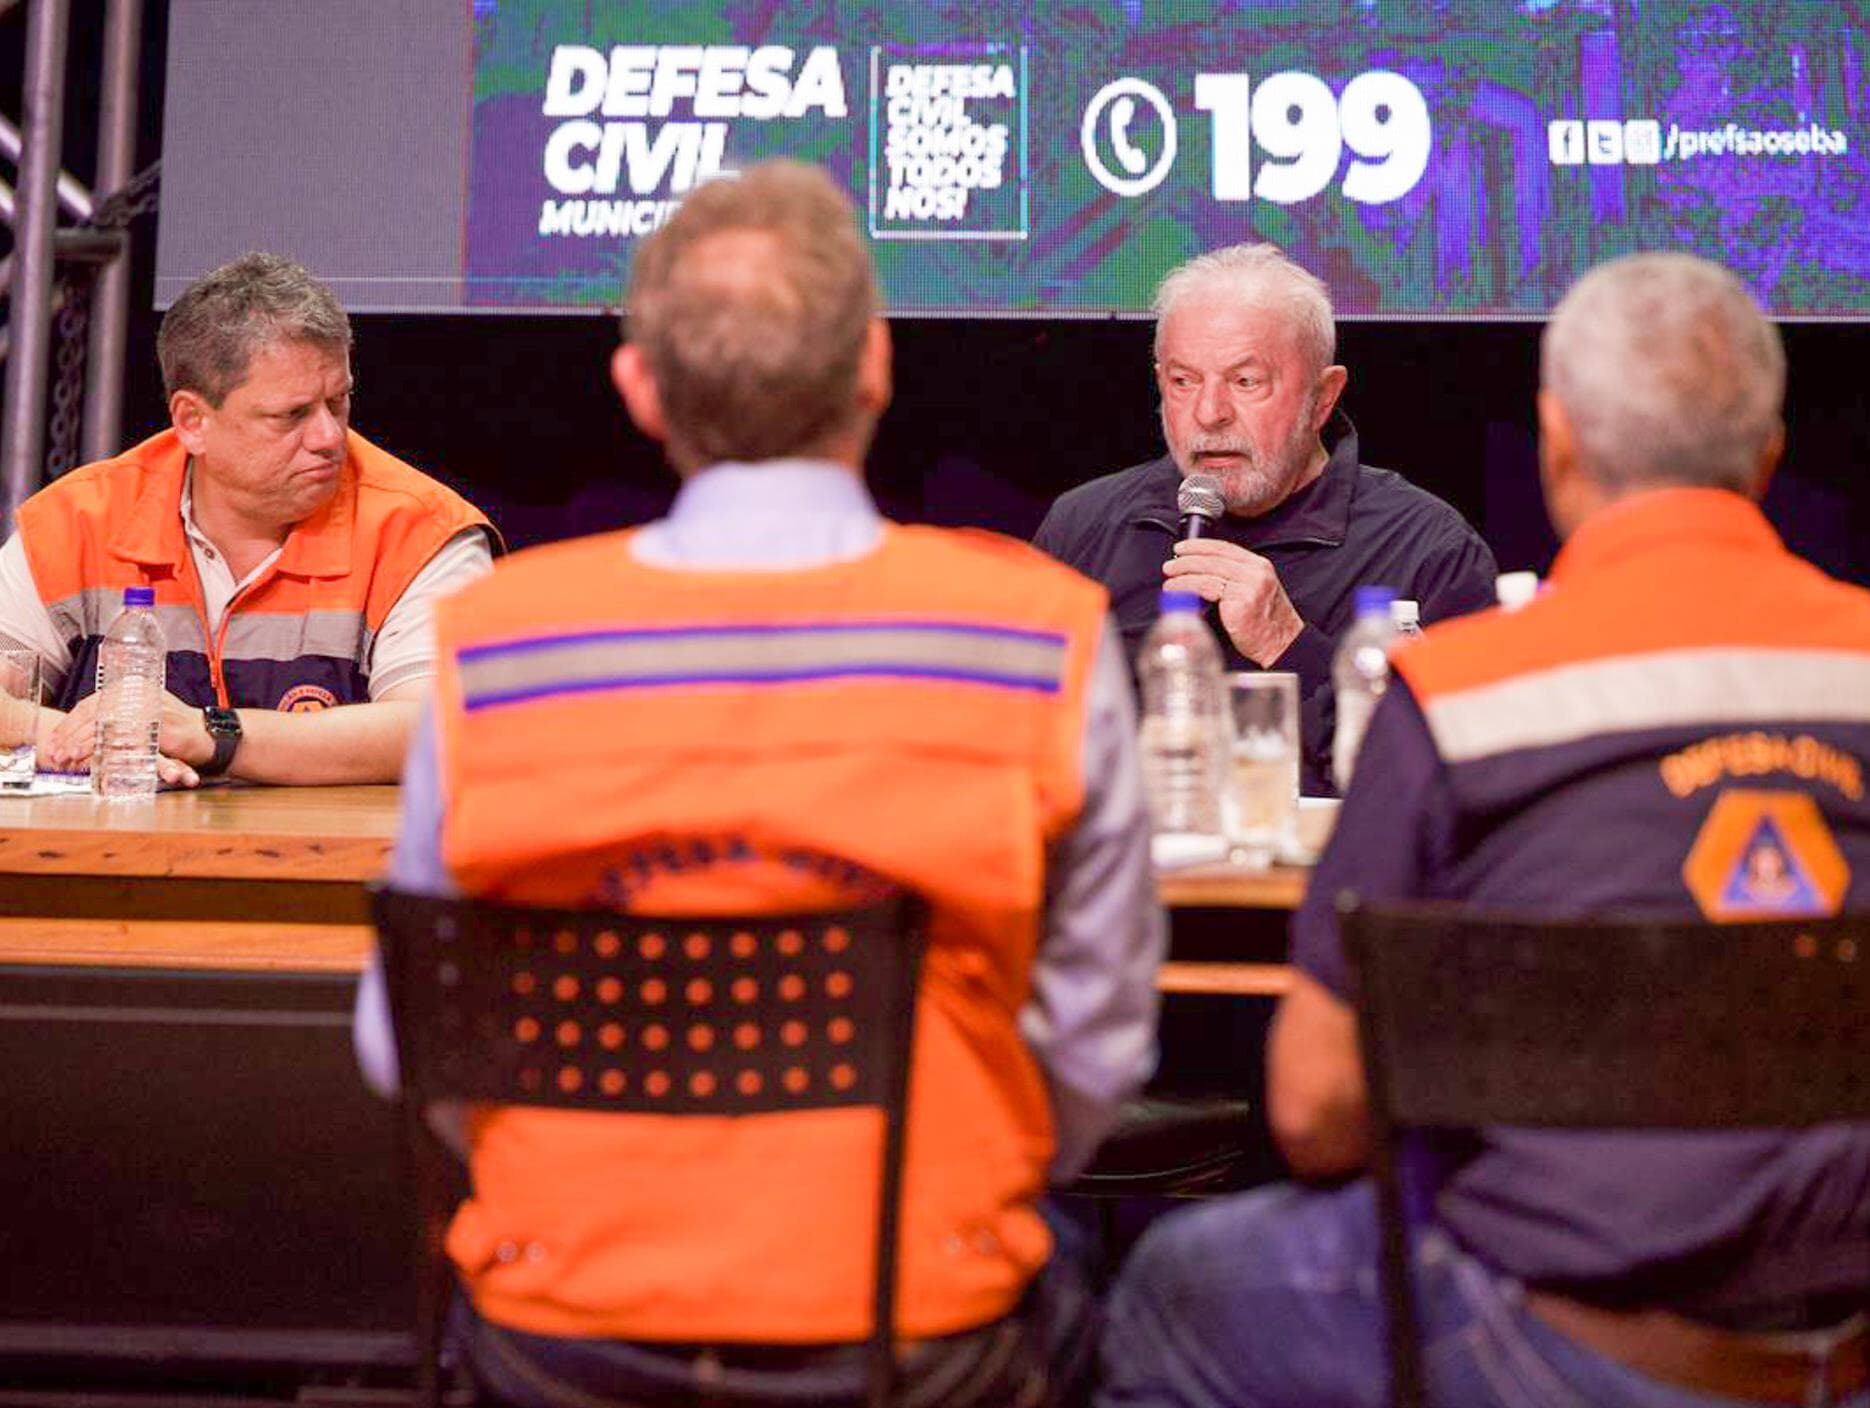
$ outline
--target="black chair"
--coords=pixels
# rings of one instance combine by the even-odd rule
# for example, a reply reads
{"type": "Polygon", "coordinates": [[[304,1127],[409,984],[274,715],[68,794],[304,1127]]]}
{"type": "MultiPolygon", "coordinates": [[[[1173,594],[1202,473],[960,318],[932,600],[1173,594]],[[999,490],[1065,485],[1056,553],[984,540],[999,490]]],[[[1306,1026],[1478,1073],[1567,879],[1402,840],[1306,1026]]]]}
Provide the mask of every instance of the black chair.
{"type": "Polygon", "coordinates": [[[1187,1199],[1216,1196],[1266,1181],[1265,1164],[1270,1143],[1260,1111],[1248,1101],[1222,1097],[1147,1095],[1126,1102],[1115,1125],[1100,1143],[1086,1167],[1057,1191],[1067,1197],[1092,1200],[1100,1252],[1096,1269],[1098,1285],[1108,1284],[1138,1232],[1134,1219],[1121,1216],[1125,1200],[1170,1198],[1187,1199]]]}
{"type": "Polygon", "coordinates": [[[916,994],[924,945],[923,906],[911,897],[859,910],[732,919],[639,916],[422,897],[379,888],[373,901],[401,1068],[403,1127],[416,1174],[419,1267],[418,1332],[421,1401],[431,1407],[440,1400],[439,1350],[451,1283],[441,1244],[459,1175],[458,1161],[431,1131],[425,1113],[435,1101],[471,1101],[626,1113],[746,1115],[786,1110],[873,1105],[884,1112],[871,1335],[867,1343],[867,1402],[881,1408],[894,1396],[897,1369],[893,1342],[905,1113],[916,994]],[[679,1039],[704,1028],[721,1039],[679,1039]],[[743,1047],[743,1030],[761,1039],[743,1047]]]}
{"type": "Polygon", "coordinates": [[[1364,906],[1347,894],[1337,906],[1355,983],[1372,1127],[1393,1402],[1416,1408],[1424,1392],[1396,1145],[1402,1129],[1507,1126],[1677,1129],[1797,1127],[1870,1116],[1870,916],[1714,925],[1693,921],[1550,920],[1482,914],[1449,905],[1364,906]]]}
{"type": "Polygon", "coordinates": [[[1234,1098],[1148,1095],[1126,1102],[1114,1127],[1099,1145],[1088,1166],[1062,1191],[1097,1198],[1144,1196],[1202,1197],[1250,1186],[1266,1142],[1263,1124],[1252,1102],[1234,1098]]]}
{"type": "Polygon", "coordinates": [[[1072,1199],[1084,1199],[1094,1221],[1098,1254],[1091,1264],[1092,1283],[1101,1294],[1107,1292],[1131,1247],[1159,1209],[1154,1200],[1212,1198],[1266,1181],[1264,1166],[1270,1142],[1261,1113],[1252,1103],[1234,1098],[1147,1094],[1125,1102],[1114,1126],[1099,1144],[1087,1165],[1069,1182],[1057,1188],[1069,1216],[1072,1199]]]}

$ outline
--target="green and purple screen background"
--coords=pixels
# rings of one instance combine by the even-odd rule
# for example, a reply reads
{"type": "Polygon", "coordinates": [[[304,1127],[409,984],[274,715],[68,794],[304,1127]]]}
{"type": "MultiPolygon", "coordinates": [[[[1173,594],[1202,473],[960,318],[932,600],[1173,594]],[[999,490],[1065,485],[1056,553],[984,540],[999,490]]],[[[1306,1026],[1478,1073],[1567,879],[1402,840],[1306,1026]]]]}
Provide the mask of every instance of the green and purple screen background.
{"type": "Polygon", "coordinates": [[[1350,0],[1255,4],[642,3],[614,7],[550,0],[472,0],[472,84],[461,296],[466,307],[568,310],[617,306],[646,213],[683,195],[682,158],[714,143],[698,174],[782,155],[820,162],[848,187],[870,233],[889,308],[896,314],[1094,316],[1144,313],[1160,275],[1193,253],[1240,240],[1273,240],[1327,280],[1340,314],[1353,317],[1537,318],[1585,268],[1634,249],[1689,249],[1729,264],[1781,318],[1861,318],[1870,308],[1870,173],[1862,121],[1870,75],[1870,24],[1858,3],[1615,4],[1582,0],[1403,4],[1350,0]],[[901,66],[900,91],[931,91],[930,75],[964,69],[973,94],[898,115],[898,138],[983,144],[977,129],[1003,128],[990,186],[968,189],[960,216],[952,172],[925,162],[914,202],[891,210],[891,71],[901,66]],[[733,48],[792,50],[791,81],[813,54],[814,84],[789,114],[721,117],[747,89],[733,48]],[[583,49],[583,93],[545,111],[556,52],[583,49]],[[1353,200],[1345,186],[1355,162],[1396,162],[1376,200],[1353,200]],[[614,190],[602,188],[598,134],[613,124],[620,159],[614,190]],[[597,103],[613,47],[630,49],[607,114],[597,103]],[[707,47],[715,47],[713,107],[689,93],[707,47]],[[661,113],[644,96],[659,62],[674,78],[661,113]],[[557,131],[584,122],[560,137],[559,177],[584,191],[554,186],[546,156],[557,131]],[[1308,164],[1298,189],[1279,173],[1296,157],[1308,164]],[[1419,94],[1425,123],[1402,111],[1409,92],[1419,94]]]}

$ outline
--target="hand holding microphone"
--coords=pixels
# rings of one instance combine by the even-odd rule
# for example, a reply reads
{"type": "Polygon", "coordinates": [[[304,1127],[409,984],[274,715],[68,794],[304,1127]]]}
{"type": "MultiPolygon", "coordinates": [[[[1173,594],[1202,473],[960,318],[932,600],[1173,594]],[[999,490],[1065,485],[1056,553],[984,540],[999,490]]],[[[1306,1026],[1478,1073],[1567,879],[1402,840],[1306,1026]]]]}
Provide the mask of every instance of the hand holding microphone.
{"type": "Polygon", "coordinates": [[[1180,538],[1184,541],[1203,537],[1225,511],[1225,501],[1220,482],[1211,475],[1193,474],[1183,480],[1177,493],[1177,506],[1180,517],[1180,538]]]}
{"type": "Polygon", "coordinates": [[[1217,603],[1221,625],[1242,655],[1265,668],[1274,664],[1302,631],[1304,623],[1292,605],[1270,561],[1258,554],[1209,533],[1225,511],[1225,501],[1219,481],[1206,474],[1192,474],[1182,481],[1177,497],[1181,535],[1163,569],[1167,583],[1217,603]]]}

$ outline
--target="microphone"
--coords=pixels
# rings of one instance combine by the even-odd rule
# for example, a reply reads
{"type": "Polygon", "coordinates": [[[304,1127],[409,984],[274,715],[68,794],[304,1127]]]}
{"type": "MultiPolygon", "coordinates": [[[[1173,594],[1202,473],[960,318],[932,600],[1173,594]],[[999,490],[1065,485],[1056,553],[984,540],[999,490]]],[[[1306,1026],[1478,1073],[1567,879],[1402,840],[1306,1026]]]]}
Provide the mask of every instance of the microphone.
{"type": "Polygon", "coordinates": [[[1193,474],[1182,480],[1177,493],[1177,508],[1180,515],[1180,538],[1185,541],[1202,538],[1225,511],[1225,501],[1219,480],[1207,474],[1193,474]]]}

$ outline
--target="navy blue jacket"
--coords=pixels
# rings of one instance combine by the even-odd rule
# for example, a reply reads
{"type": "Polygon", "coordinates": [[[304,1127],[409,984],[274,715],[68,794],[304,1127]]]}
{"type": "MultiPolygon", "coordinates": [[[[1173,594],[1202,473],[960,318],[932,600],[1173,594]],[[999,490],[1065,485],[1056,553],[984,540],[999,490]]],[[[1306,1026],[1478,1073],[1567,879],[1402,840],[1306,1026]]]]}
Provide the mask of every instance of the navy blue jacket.
{"type": "MultiPolygon", "coordinates": [[[[1354,778],[1292,928],[1292,963],[1349,1004],[1355,1000],[1332,901],[1347,887],[1369,901],[1434,899],[1519,915],[1780,918],[1870,910],[1870,592],[1832,581],[1787,552],[1756,506],[1725,490],[1676,488],[1631,495],[1590,517],[1564,545],[1541,597],[1518,613],[1487,613],[1435,630],[1398,653],[1397,679],[1374,713],[1354,778]],[[1777,872],[1755,870],[1763,848],[1778,862],[1777,872]]],[[[1607,1303],[1665,1306],[1695,1317],[1759,1325],[1809,1299],[1861,1293],[1870,1254],[1870,1125],[1833,1124],[1793,1131],[1563,1131],[1497,1128],[1435,1145],[1451,1164],[1434,1218],[1474,1255],[1520,1281],[1607,1303]]]]}
{"type": "MultiPolygon", "coordinates": [[[[1322,475],[1270,511],[1251,520],[1226,515],[1211,533],[1267,557],[1306,627],[1271,669],[1297,673],[1302,703],[1302,788],[1309,794],[1332,794],[1329,761],[1333,721],[1330,676],[1337,640],[1351,623],[1355,587],[1382,584],[1419,603],[1424,624],[1493,604],[1496,566],[1489,548],[1454,508],[1393,472],[1361,465],[1356,428],[1339,412],[1325,427],[1330,459],[1322,475]]],[[[1172,459],[1167,456],[1078,486],[1058,499],[1035,534],[1034,545],[1105,585],[1131,662],[1157,613],[1163,565],[1179,535],[1176,495],[1182,478],[1172,459]]],[[[1229,671],[1259,669],[1235,649],[1209,612],[1229,671]]]]}

